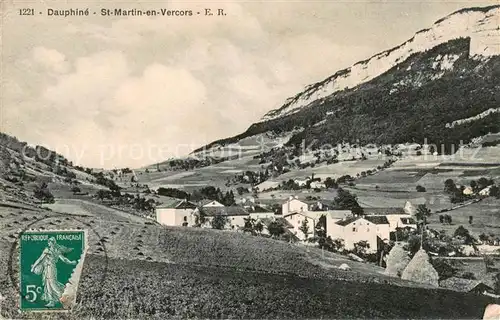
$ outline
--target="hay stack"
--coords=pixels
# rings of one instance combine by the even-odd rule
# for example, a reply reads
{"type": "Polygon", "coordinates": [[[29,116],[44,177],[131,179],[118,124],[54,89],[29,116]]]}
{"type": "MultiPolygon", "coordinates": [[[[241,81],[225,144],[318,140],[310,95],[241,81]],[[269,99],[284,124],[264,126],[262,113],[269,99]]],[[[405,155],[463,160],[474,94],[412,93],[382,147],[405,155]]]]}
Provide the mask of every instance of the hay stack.
{"type": "Polygon", "coordinates": [[[387,256],[385,274],[389,276],[397,277],[401,277],[402,273],[409,263],[410,259],[408,253],[404,250],[402,245],[396,244],[391,250],[387,256]]]}
{"type": "Polygon", "coordinates": [[[420,249],[415,255],[403,272],[401,277],[402,279],[420,283],[432,285],[437,287],[439,284],[439,277],[438,273],[434,268],[430,262],[429,257],[425,250],[420,249]]]}

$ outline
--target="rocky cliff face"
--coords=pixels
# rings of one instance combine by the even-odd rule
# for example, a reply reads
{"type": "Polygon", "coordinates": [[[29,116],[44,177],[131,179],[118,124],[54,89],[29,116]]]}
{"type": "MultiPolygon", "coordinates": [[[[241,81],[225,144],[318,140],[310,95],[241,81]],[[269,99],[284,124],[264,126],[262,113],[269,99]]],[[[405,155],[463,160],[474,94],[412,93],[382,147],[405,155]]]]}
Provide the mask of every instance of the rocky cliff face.
{"type": "Polygon", "coordinates": [[[378,54],[347,69],[339,71],[327,79],[307,87],[304,91],[289,99],[281,108],[271,111],[259,122],[252,124],[244,133],[214,142],[205,147],[235,143],[242,139],[264,133],[289,134],[288,146],[314,142],[317,146],[329,144],[334,145],[343,142],[366,144],[430,143],[449,148],[487,134],[500,132],[499,109],[500,103],[500,5],[491,7],[463,9],[437,21],[431,28],[420,31],[411,39],[397,47],[378,54]]]}
{"type": "MultiPolygon", "coordinates": [[[[413,54],[429,50],[440,44],[459,38],[470,38],[469,56],[473,57],[482,58],[500,54],[500,6],[490,6],[492,7],[463,9],[437,21],[431,28],[422,30],[416,33],[414,37],[396,47],[380,53],[364,61],[359,62],[349,68],[339,71],[325,80],[309,86],[302,92],[293,97],[289,98],[281,108],[268,112],[261,121],[267,121],[295,113],[305,108],[312,107],[315,101],[329,96],[341,90],[353,88],[377,77],[386,72],[396,65],[406,60],[413,54]]],[[[452,68],[455,57],[443,56],[440,62],[441,68],[452,68]]]]}

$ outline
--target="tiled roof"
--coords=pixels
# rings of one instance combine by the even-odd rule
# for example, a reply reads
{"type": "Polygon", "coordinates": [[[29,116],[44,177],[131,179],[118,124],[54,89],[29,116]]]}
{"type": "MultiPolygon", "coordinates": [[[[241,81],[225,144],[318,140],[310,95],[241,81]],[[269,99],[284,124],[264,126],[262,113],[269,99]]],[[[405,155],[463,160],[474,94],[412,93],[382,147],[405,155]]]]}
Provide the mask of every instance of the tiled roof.
{"type": "Polygon", "coordinates": [[[231,206],[227,207],[204,207],[199,210],[202,212],[207,216],[223,215],[226,216],[247,216],[250,214],[243,207],[237,206],[231,206]]]}
{"type": "Polygon", "coordinates": [[[156,207],[157,208],[176,209],[195,209],[196,205],[194,203],[184,200],[176,199],[172,199],[170,200],[164,201],[163,203],[156,207]]]}
{"type": "Polygon", "coordinates": [[[386,208],[363,208],[363,211],[365,215],[387,215],[398,214],[405,215],[407,214],[403,208],[395,207],[390,207],[386,208]]]}
{"type": "Polygon", "coordinates": [[[349,218],[342,220],[336,222],[336,224],[342,226],[346,226],[353,222],[358,220],[362,218],[360,217],[349,217],[349,218]]]}
{"type": "Polygon", "coordinates": [[[215,200],[206,199],[204,199],[198,202],[198,206],[203,206],[208,204],[214,201],[215,200]]]}
{"type": "Polygon", "coordinates": [[[366,216],[363,218],[375,224],[389,224],[389,222],[386,216],[366,216]]]}
{"type": "Polygon", "coordinates": [[[333,219],[340,219],[353,216],[352,215],[352,212],[349,210],[329,210],[331,211],[327,211],[326,215],[333,219]]]}
{"type": "Polygon", "coordinates": [[[256,205],[246,208],[246,210],[250,213],[272,213],[273,211],[268,209],[261,206],[256,205]]]}
{"type": "Polygon", "coordinates": [[[349,217],[345,219],[336,222],[336,224],[342,226],[346,226],[350,224],[351,223],[363,218],[368,221],[374,224],[389,224],[389,222],[385,216],[369,216],[361,217],[357,216],[359,217],[349,217]]]}
{"type": "Polygon", "coordinates": [[[270,223],[275,220],[276,221],[283,225],[284,227],[288,229],[293,228],[293,224],[292,226],[286,219],[282,218],[278,218],[274,219],[270,218],[263,218],[259,220],[264,224],[264,225],[269,226],[270,223]]]}

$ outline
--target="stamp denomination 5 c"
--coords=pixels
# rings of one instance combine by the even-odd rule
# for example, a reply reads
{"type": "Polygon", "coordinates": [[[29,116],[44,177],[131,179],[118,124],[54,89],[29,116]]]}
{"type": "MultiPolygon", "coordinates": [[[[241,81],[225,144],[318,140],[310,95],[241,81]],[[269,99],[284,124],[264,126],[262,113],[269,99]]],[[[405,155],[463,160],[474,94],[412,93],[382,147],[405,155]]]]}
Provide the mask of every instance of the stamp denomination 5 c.
{"type": "Polygon", "coordinates": [[[87,246],[87,232],[83,230],[46,230],[42,231],[25,231],[20,238],[20,307],[21,311],[69,311],[76,301],[76,295],[87,246]]]}

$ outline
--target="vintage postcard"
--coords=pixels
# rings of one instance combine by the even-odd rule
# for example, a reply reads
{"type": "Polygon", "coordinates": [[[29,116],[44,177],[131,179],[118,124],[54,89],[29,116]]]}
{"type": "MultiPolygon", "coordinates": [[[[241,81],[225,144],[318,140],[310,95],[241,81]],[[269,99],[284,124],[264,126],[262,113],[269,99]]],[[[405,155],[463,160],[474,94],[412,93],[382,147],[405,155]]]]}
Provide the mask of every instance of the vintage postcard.
{"type": "Polygon", "coordinates": [[[0,4],[0,319],[500,319],[500,3],[496,0],[360,0],[346,1],[172,0],[3,0],[0,4]]]}

